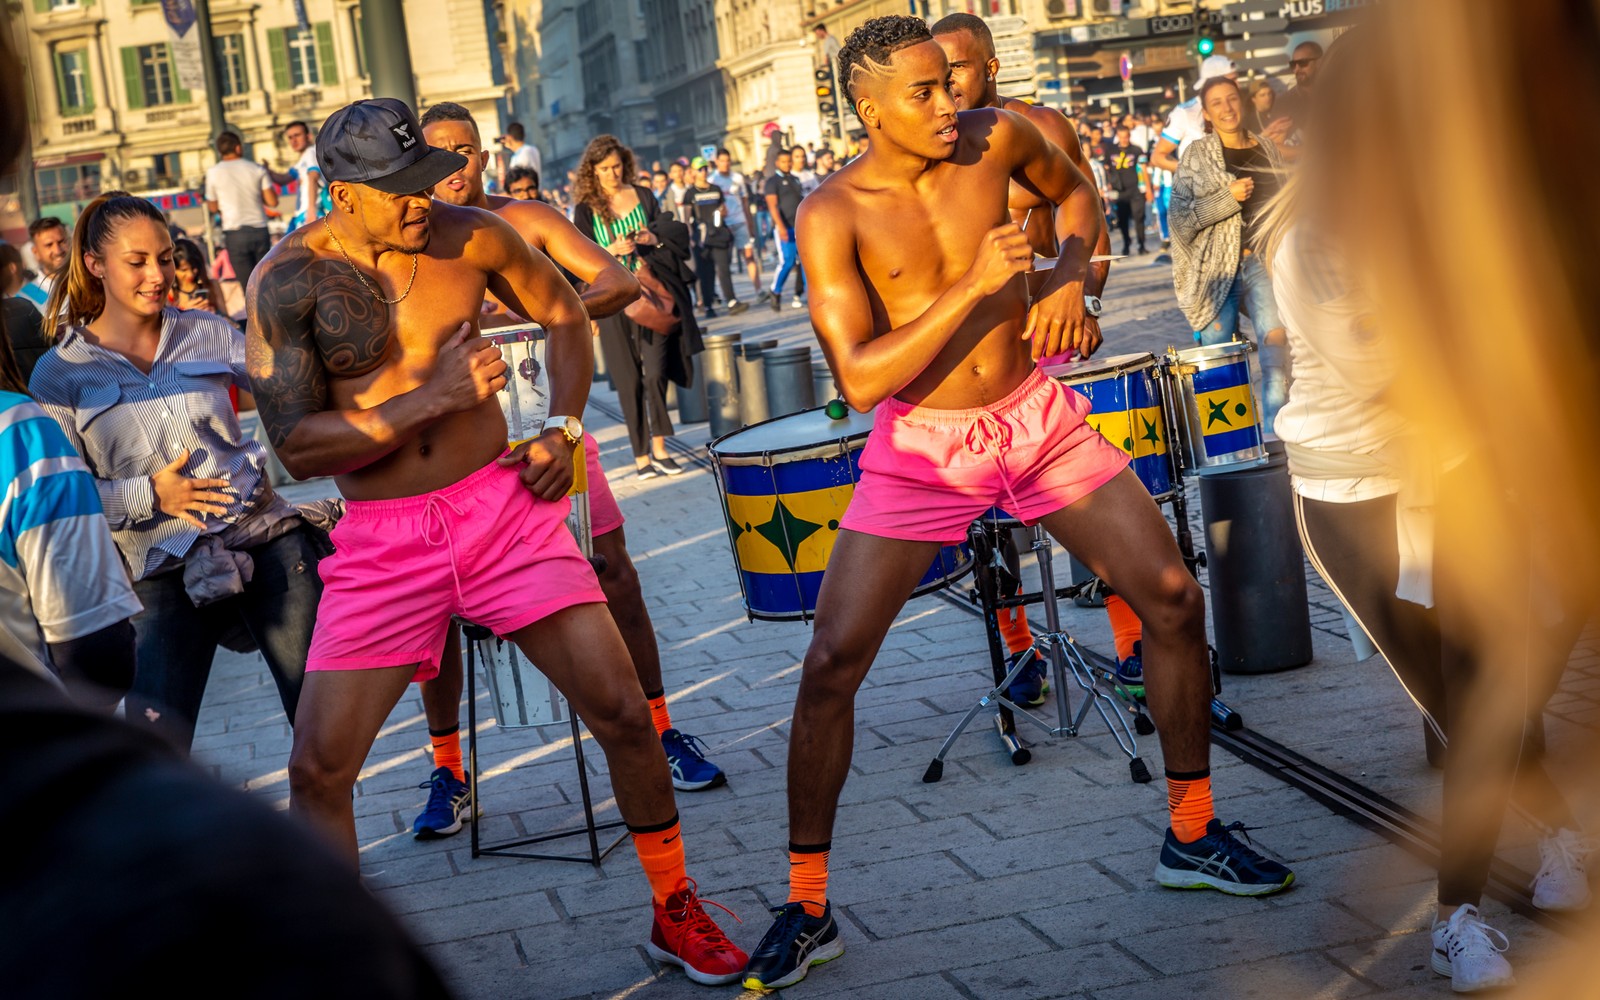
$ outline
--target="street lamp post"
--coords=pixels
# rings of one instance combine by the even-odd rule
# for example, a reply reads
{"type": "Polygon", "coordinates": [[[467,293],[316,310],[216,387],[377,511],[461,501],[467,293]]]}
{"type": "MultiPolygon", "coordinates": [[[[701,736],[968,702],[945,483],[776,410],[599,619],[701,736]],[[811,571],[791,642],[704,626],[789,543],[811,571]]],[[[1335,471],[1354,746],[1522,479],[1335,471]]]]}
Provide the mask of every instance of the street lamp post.
{"type": "Polygon", "coordinates": [[[360,0],[363,33],[373,96],[395,98],[415,108],[417,97],[402,4],[401,0],[360,0]]]}
{"type": "Polygon", "coordinates": [[[209,12],[209,0],[193,0],[196,17],[195,28],[199,42],[210,126],[210,136],[213,140],[226,128],[224,107],[220,87],[220,81],[209,12]]]}

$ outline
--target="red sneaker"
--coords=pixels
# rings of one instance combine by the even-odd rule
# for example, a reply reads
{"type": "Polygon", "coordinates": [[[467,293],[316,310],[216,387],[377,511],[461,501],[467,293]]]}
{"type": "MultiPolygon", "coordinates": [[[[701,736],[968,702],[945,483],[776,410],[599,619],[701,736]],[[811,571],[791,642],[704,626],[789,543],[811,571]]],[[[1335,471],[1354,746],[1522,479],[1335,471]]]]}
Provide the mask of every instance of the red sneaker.
{"type": "MultiPolygon", "coordinates": [[[[686,884],[664,904],[654,904],[654,921],[647,951],[656,961],[682,967],[690,979],[703,985],[721,985],[737,981],[743,973],[749,957],[731,941],[704,909],[693,880],[686,878],[686,884]]],[[[718,903],[709,902],[713,905],[737,918],[732,911],[718,903]]]]}

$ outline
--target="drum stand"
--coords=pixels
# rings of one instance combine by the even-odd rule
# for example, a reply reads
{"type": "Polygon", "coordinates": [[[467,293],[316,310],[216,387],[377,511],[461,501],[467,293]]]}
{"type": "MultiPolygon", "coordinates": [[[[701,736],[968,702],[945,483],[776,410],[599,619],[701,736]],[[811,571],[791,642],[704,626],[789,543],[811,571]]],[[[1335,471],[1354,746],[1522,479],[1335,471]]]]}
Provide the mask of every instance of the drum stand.
{"type": "Polygon", "coordinates": [[[997,707],[997,725],[1015,764],[1026,763],[1032,755],[1016,736],[1014,719],[1021,718],[1042,729],[1049,736],[1078,736],[1092,706],[1129,760],[1131,780],[1142,783],[1152,780],[1147,766],[1138,754],[1136,738],[1116,702],[1097,685],[1096,677],[1071,636],[1062,629],[1058,600],[1074,596],[1078,587],[1057,588],[1054,581],[1052,544],[1042,527],[1032,527],[1032,551],[1036,554],[1041,582],[1040,592],[1001,598],[998,594],[996,561],[1000,559],[1000,523],[979,521],[970,532],[977,569],[978,588],[968,598],[981,607],[990,632],[991,658],[996,676],[994,687],[968,711],[939,749],[922,778],[928,784],[941,779],[946,755],[964,730],[985,708],[997,707]],[[1030,664],[1032,657],[1020,657],[1015,667],[1003,674],[993,613],[1002,608],[1018,607],[1042,602],[1045,614],[1045,631],[1035,633],[1033,649],[1053,666],[1057,720],[1054,724],[1009,700],[1007,690],[1030,664]],[[1074,715],[1067,691],[1069,679],[1082,693],[1082,701],[1074,715]]]}
{"type": "Polygon", "coordinates": [[[466,647],[467,702],[469,727],[467,769],[472,815],[470,844],[472,857],[492,856],[585,863],[597,866],[629,836],[625,831],[603,848],[599,839],[599,832],[623,826],[623,820],[596,823],[588,779],[579,721],[575,711],[569,714],[585,823],[581,828],[486,845],[480,844],[478,810],[480,801],[478,789],[476,691],[476,642],[493,636],[489,629],[463,622],[463,643],[466,647]],[[575,837],[587,836],[588,852],[581,855],[548,854],[519,851],[515,848],[575,837]]]}

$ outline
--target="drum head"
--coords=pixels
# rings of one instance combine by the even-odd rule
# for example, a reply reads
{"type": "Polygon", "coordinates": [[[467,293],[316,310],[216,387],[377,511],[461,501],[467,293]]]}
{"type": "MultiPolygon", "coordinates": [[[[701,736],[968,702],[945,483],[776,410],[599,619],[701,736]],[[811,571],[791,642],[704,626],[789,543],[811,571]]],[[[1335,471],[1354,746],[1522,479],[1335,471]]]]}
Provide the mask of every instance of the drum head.
{"type": "Polygon", "coordinates": [[[842,420],[833,420],[827,414],[824,406],[761,422],[719,438],[708,447],[717,457],[756,456],[808,449],[820,445],[867,436],[873,425],[873,415],[848,410],[842,420]]]}
{"type": "Polygon", "coordinates": [[[1209,362],[1230,362],[1244,360],[1253,349],[1251,343],[1240,341],[1197,347],[1175,352],[1175,356],[1181,364],[1204,365],[1209,362]]]}
{"type": "Polygon", "coordinates": [[[1096,358],[1049,366],[1042,369],[1045,375],[1069,385],[1099,379],[1107,376],[1154,366],[1157,362],[1154,356],[1148,353],[1132,353],[1101,358],[1096,358]]]}

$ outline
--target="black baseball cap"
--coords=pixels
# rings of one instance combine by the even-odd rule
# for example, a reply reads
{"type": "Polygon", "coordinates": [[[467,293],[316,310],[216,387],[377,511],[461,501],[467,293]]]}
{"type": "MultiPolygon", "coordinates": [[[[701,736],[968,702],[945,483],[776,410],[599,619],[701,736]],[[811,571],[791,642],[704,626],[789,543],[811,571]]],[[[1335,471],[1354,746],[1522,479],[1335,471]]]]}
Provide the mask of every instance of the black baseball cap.
{"type": "Polygon", "coordinates": [[[457,153],[430,146],[423,140],[422,129],[413,110],[406,103],[390,97],[356,101],[335,112],[322,123],[317,144],[318,166],[325,180],[365,184],[388,194],[411,194],[427,190],[463,167],[467,158],[457,153]]]}

